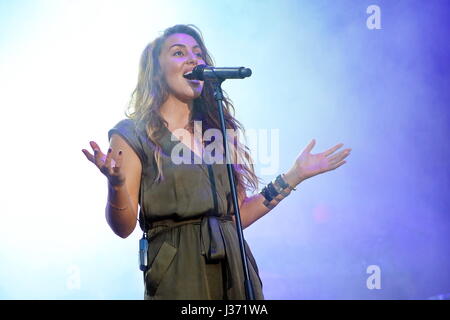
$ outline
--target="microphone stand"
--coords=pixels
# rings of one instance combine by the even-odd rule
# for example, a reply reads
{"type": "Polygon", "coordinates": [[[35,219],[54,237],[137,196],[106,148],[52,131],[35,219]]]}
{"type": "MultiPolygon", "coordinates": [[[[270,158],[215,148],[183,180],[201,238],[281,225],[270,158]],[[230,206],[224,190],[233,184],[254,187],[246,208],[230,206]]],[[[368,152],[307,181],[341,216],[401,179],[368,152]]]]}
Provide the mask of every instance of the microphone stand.
{"type": "Polygon", "coordinates": [[[223,94],[221,85],[224,79],[219,79],[212,82],[214,89],[214,97],[217,103],[221,126],[227,169],[235,212],[236,220],[237,232],[243,268],[244,274],[244,283],[247,300],[255,300],[253,288],[249,274],[246,254],[244,244],[244,237],[242,228],[240,212],[238,202],[238,198],[233,174],[232,169],[232,165],[228,148],[228,138],[227,138],[225,122],[223,112],[223,94]]]}

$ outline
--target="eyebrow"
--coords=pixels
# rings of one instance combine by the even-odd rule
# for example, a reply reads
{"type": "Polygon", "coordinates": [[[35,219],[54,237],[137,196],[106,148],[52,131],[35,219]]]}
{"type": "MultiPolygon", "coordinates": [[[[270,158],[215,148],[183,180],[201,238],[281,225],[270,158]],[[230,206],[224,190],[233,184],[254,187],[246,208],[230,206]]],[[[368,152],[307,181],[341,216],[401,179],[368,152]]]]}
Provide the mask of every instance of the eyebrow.
{"type": "MultiPolygon", "coordinates": [[[[183,44],[173,44],[173,45],[169,47],[169,51],[172,47],[178,46],[185,47],[183,48],[187,47],[183,44]]],[[[192,47],[193,49],[197,48],[201,50],[200,46],[198,45],[196,45],[192,47]]]]}

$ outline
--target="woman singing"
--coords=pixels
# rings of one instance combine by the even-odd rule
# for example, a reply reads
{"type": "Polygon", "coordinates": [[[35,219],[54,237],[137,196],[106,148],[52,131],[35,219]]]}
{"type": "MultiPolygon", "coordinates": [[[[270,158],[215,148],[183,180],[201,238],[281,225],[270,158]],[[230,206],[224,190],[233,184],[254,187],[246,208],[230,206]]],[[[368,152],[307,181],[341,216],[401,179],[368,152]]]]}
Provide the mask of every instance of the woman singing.
{"type": "MultiPolygon", "coordinates": [[[[195,123],[201,123],[201,133],[220,128],[219,116],[210,81],[188,80],[182,76],[199,64],[214,65],[199,31],[193,25],[176,25],[168,29],[146,47],[141,55],[138,82],[133,94],[126,119],[119,121],[108,133],[110,145],[105,155],[94,141],[89,142],[95,154],[82,150],[86,157],[108,178],[108,198],[106,206],[106,219],[111,228],[119,237],[126,238],[131,234],[139,221],[140,228],[148,234],[148,267],[144,273],[145,299],[245,299],[244,276],[234,218],[234,212],[227,172],[225,163],[207,163],[201,159],[210,142],[195,133],[195,123]],[[173,151],[181,145],[188,151],[190,160],[199,160],[188,163],[173,161],[173,151]]],[[[344,159],[349,155],[350,149],[334,153],[344,145],[339,144],[322,153],[311,154],[315,139],[298,156],[290,170],[278,176],[258,193],[247,197],[247,190],[257,191],[259,179],[255,175],[248,148],[236,138],[233,151],[233,159],[241,159],[233,162],[233,174],[238,192],[239,204],[243,229],[247,227],[269,212],[301,182],[315,175],[336,169],[345,163],[344,159]]],[[[245,242],[250,277],[256,299],[264,299],[262,285],[257,266],[250,249],[245,242]]],[[[227,129],[243,132],[243,128],[233,116],[233,104],[224,96],[223,110],[227,129]]]]}

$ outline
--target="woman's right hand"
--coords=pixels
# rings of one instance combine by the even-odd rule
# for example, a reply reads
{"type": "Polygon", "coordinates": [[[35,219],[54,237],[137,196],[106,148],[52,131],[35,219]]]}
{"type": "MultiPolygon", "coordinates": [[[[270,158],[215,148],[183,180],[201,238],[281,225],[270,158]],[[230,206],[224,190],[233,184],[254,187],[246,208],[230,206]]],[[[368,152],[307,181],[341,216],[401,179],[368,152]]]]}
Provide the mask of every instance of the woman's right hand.
{"type": "Polygon", "coordinates": [[[88,160],[94,164],[107,178],[109,183],[113,187],[119,187],[125,184],[125,177],[120,169],[122,161],[122,151],[120,150],[117,155],[115,159],[112,158],[113,150],[109,147],[107,155],[103,154],[99,146],[94,141],[90,141],[90,145],[95,153],[93,155],[86,150],[87,149],[82,149],[82,151],[88,160]]]}

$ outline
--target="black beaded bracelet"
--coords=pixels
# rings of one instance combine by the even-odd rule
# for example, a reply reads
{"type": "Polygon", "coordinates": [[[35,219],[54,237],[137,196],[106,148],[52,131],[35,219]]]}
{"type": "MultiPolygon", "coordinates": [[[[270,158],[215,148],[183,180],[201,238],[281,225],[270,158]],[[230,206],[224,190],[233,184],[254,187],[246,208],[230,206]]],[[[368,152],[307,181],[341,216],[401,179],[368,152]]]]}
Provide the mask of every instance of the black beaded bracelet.
{"type": "Polygon", "coordinates": [[[282,175],[281,174],[276,177],[275,182],[279,184],[282,189],[285,189],[290,187],[284,180],[282,177],[282,175]]]}
{"type": "Polygon", "coordinates": [[[273,200],[273,198],[270,193],[270,192],[267,187],[268,186],[265,186],[260,193],[264,196],[265,199],[269,202],[273,200]]]}
{"type": "Polygon", "coordinates": [[[284,178],[284,174],[282,175],[280,174],[277,178],[280,184],[283,183],[284,186],[283,189],[288,188],[292,190],[296,191],[296,188],[295,188],[291,186],[286,182],[284,178]]]}
{"type": "Polygon", "coordinates": [[[262,194],[265,199],[264,203],[267,207],[271,208],[274,206],[269,206],[270,202],[275,199],[280,194],[284,197],[288,196],[290,194],[291,190],[297,190],[291,186],[286,182],[281,174],[279,175],[278,175],[274,181],[269,183],[268,185],[264,187],[260,193],[261,194],[262,194]]]}
{"type": "Polygon", "coordinates": [[[277,197],[279,194],[279,193],[276,189],[273,183],[271,181],[267,186],[267,188],[272,198],[272,199],[277,197]]]}

